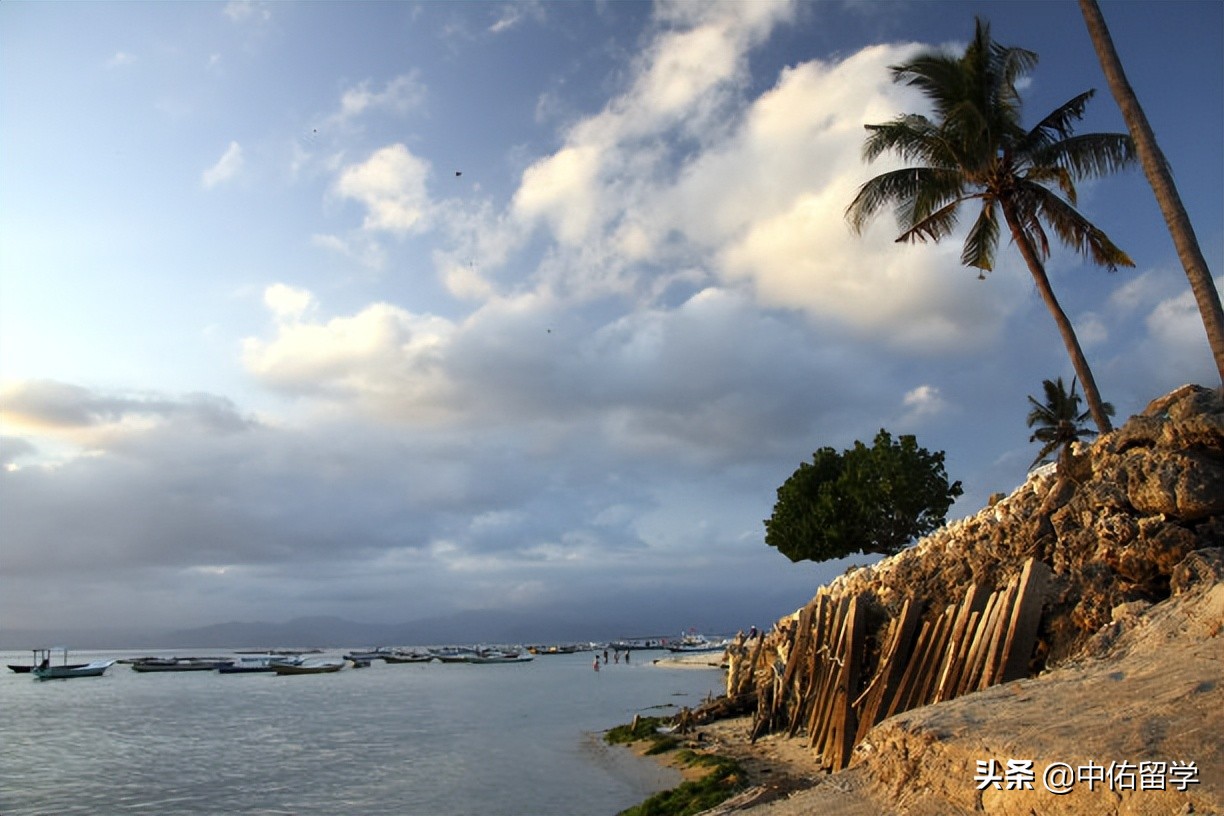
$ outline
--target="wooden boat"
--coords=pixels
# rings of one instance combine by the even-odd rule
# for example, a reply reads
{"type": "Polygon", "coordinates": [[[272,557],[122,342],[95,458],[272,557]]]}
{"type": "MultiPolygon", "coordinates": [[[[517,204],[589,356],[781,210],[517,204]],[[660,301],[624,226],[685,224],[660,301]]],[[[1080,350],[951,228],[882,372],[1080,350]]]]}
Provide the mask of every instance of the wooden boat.
{"type": "MultiPolygon", "coordinates": [[[[20,664],[7,664],[9,669],[15,673],[31,673],[33,669],[37,667],[38,663],[37,657],[30,665],[20,664]]],[[[83,663],[76,664],[68,664],[69,668],[77,669],[88,665],[83,663]]]]}
{"type": "Polygon", "coordinates": [[[695,653],[721,650],[727,648],[727,641],[723,639],[712,641],[699,634],[689,632],[679,640],[666,644],[665,648],[674,653],[695,653]]]}
{"type": "Polygon", "coordinates": [[[435,655],[427,652],[411,651],[403,651],[398,650],[391,652],[387,652],[381,655],[382,660],[389,664],[420,663],[429,662],[435,659],[435,655]]]}
{"type": "Polygon", "coordinates": [[[291,675],[329,673],[339,671],[345,667],[345,660],[329,660],[313,658],[294,660],[290,659],[271,661],[270,666],[277,675],[291,675]]]}
{"type": "Polygon", "coordinates": [[[218,671],[223,674],[250,673],[265,673],[274,671],[271,665],[272,660],[280,659],[276,655],[266,654],[258,655],[240,654],[237,660],[232,660],[218,666],[218,671]]]}
{"type": "Polygon", "coordinates": [[[107,660],[95,661],[85,664],[67,664],[67,649],[63,647],[57,647],[53,649],[39,649],[33,650],[36,664],[30,671],[37,680],[67,679],[102,676],[109,667],[114,664],[115,660],[107,660]],[[54,666],[51,661],[51,655],[53,651],[63,651],[63,663],[54,666]]]}
{"type": "Polygon", "coordinates": [[[479,652],[468,656],[466,662],[477,664],[497,664],[524,663],[532,661],[534,659],[532,655],[509,652],[489,651],[491,652],[479,652]]]}
{"type": "Polygon", "coordinates": [[[138,672],[175,672],[198,671],[211,671],[217,669],[222,665],[231,663],[231,661],[221,658],[145,658],[131,662],[132,670],[138,672]]]}

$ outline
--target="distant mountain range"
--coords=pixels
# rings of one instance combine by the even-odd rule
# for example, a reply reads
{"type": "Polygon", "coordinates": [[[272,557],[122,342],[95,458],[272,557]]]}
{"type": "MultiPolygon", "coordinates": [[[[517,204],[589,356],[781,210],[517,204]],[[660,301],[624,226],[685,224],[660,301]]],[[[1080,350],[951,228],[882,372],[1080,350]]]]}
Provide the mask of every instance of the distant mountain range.
{"type": "Polygon", "coordinates": [[[691,626],[709,634],[731,633],[755,625],[767,627],[806,602],[806,598],[788,599],[757,594],[738,601],[722,600],[715,604],[642,602],[639,598],[575,609],[571,607],[524,610],[487,610],[469,611],[397,624],[363,623],[336,617],[298,617],[283,623],[255,622],[231,622],[174,630],[130,629],[30,630],[0,629],[0,650],[20,650],[49,645],[64,645],[74,650],[141,648],[346,648],[383,645],[426,645],[456,643],[556,643],[604,641],[630,637],[672,636],[691,626]]]}

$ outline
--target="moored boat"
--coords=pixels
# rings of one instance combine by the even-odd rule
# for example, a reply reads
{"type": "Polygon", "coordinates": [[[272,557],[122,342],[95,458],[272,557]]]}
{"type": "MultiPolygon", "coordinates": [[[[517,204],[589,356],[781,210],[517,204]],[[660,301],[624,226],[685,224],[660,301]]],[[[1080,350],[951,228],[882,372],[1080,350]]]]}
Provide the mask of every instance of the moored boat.
{"type": "Polygon", "coordinates": [[[33,649],[35,664],[30,673],[38,680],[67,679],[102,676],[109,667],[114,664],[115,660],[105,660],[95,661],[85,664],[71,664],[67,662],[68,652],[64,646],[44,649],[33,649]],[[63,651],[63,662],[58,665],[53,665],[51,661],[51,655],[53,651],[63,651]]]}
{"type": "Polygon", "coordinates": [[[435,655],[428,652],[415,651],[395,650],[383,654],[381,657],[387,664],[421,663],[429,662],[435,659],[435,655]]]}
{"type": "Polygon", "coordinates": [[[211,671],[217,669],[221,666],[233,662],[224,658],[184,658],[173,657],[169,658],[144,658],[132,661],[131,666],[132,670],[138,672],[175,672],[198,671],[211,671]]]}
{"type": "Polygon", "coordinates": [[[217,668],[220,673],[224,674],[272,672],[271,661],[278,659],[278,656],[269,654],[260,655],[248,654],[240,654],[237,659],[221,664],[217,668]]]}
{"type": "Polygon", "coordinates": [[[270,666],[277,675],[290,675],[313,674],[337,672],[344,668],[345,660],[333,660],[317,658],[308,659],[284,659],[271,661],[270,666]]]}

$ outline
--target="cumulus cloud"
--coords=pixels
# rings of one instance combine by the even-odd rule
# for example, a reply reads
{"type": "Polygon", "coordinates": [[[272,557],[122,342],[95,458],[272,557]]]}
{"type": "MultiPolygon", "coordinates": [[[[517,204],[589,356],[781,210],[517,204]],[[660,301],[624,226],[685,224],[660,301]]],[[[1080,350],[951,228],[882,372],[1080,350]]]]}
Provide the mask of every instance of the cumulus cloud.
{"type": "Polygon", "coordinates": [[[243,166],[243,151],[238,142],[232,140],[227,149],[216,163],[204,171],[201,177],[201,182],[205,189],[211,189],[232,179],[240,172],[243,166]]]}
{"type": "MultiPolygon", "coordinates": [[[[915,354],[938,354],[992,343],[1024,290],[1023,278],[1001,274],[981,286],[960,266],[955,239],[936,246],[897,246],[894,223],[886,216],[859,237],[848,228],[843,213],[862,181],[893,166],[886,160],[867,168],[860,159],[865,123],[885,121],[905,110],[922,110],[926,103],[912,90],[892,84],[887,67],[902,61],[919,46],[875,46],[838,61],[810,61],[785,69],[772,89],[753,99],[741,99],[745,53],[789,11],[764,3],[663,11],[667,26],[641,59],[627,90],[598,113],[571,125],[563,147],[526,168],[511,207],[518,220],[546,229],[557,244],[556,254],[541,266],[540,281],[553,291],[594,298],[602,293],[663,294],[676,284],[746,287],[762,306],[799,311],[815,321],[830,321],[863,338],[915,354]],[[696,149],[673,155],[646,136],[672,145],[696,142],[696,149]]],[[[1001,272],[1017,268],[1004,258],[1001,272]]]]}
{"type": "Polygon", "coordinates": [[[116,68],[134,64],[137,60],[136,56],[128,52],[122,51],[118,51],[112,57],[107,60],[106,64],[108,68],[116,68]]]}
{"type": "Polygon", "coordinates": [[[363,162],[345,167],[340,173],[334,188],[341,197],[358,201],[367,209],[363,229],[401,234],[422,230],[428,223],[430,203],[426,187],[430,166],[428,162],[414,155],[402,144],[397,143],[377,150],[363,162]]]}
{"type": "Polygon", "coordinates": [[[333,124],[349,123],[368,112],[379,111],[398,116],[402,116],[419,107],[426,97],[426,89],[420,78],[419,71],[413,71],[407,74],[397,76],[387,81],[380,91],[371,90],[369,79],[344,91],[341,97],[339,109],[328,122],[333,124]]]}
{"type": "Polygon", "coordinates": [[[249,21],[266,21],[271,19],[271,10],[267,4],[253,0],[229,0],[222,9],[223,14],[232,21],[236,23],[241,23],[249,21]]]}

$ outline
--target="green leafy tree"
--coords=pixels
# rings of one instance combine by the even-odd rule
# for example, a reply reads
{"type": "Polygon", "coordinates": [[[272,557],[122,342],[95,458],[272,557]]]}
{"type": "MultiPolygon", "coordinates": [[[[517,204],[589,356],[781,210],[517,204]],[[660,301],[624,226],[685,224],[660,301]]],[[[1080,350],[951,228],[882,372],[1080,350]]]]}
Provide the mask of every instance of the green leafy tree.
{"type": "Polygon", "coordinates": [[[765,521],[766,541],[793,561],[807,560],[824,561],[858,553],[894,554],[913,540],[941,527],[951,503],[963,492],[959,481],[949,485],[945,471],[943,452],[932,453],[918,446],[914,435],[901,435],[895,443],[889,433],[881,428],[870,448],[857,440],[852,448],[840,453],[827,446],[813,453],[812,463],[803,463],[779,489],[772,517],[765,521]]]}
{"type": "MultiPolygon", "coordinates": [[[[1030,442],[1042,442],[1043,446],[1030,467],[1038,464],[1058,450],[1060,463],[1069,455],[1071,446],[1076,441],[1094,436],[1096,432],[1085,424],[1091,414],[1087,411],[1080,412],[1080,397],[1076,392],[1076,382],[1074,378],[1069,392],[1060,377],[1054,381],[1043,380],[1045,403],[1040,402],[1033,396],[1027,397],[1032,407],[1027,417],[1027,425],[1031,428],[1037,425],[1037,429],[1030,438],[1030,442]]],[[[1113,415],[1114,409],[1110,403],[1104,403],[1106,414],[1113,415]]]]}
{"type": "Polygon", "coordinates": [[[1112,429],[1099,391],[1072,325],[1055,296],[1044,267],[1050,248],[1047,226],[1066,245],[1112,271],[1119,266],[1134,266],[1133,261],[1076,209],[1076,180],[1101,176],[1136,162],[1133,143],[1127,134],[1074,134],[1073,124],[1082,117],[1093,90],[1073,97],[1026,131],[1021,125],[1022,103],[1015,84],[1036,65],[1036,53],[992,42],[988,25],[978,19],[974,37],[960,58],[943,52],[922,53],[906,64],[892,68],[894,80],[919,88],[932,102],[936,119],[912,113],[885,124],[869,125],[863,153],[868,162],[889,151],[916,165],[880,175],[864,183],[845,213],[853,229],[859,233],[884,205],[893,204],[902,232],[897,242],[939,241],[954,232],[962,204],[978,201],[981,208],[963,243],[961,263],[988,272],[994,265],[1001,224],[1005,224],[1059,330],[1083,390],[1093,421],[1102,432],[1112,429]]]}

